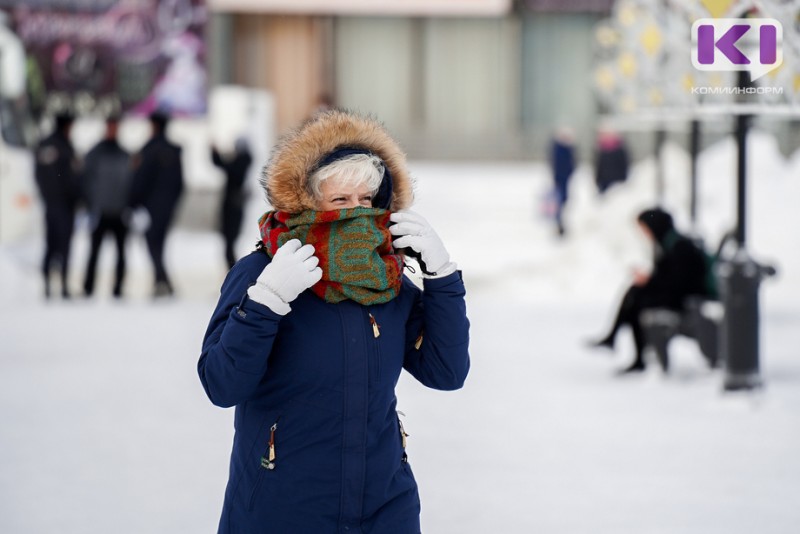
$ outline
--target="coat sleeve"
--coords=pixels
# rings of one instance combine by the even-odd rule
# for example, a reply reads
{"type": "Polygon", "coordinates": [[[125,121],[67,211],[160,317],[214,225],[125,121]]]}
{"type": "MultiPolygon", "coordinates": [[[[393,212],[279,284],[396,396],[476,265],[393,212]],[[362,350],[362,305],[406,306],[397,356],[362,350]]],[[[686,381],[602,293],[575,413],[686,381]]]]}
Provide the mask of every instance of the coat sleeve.
{"type": "Polygon", "coordinates": [[[60,168],[65,169],[66,175],[68,194],[69,199],[74,203],[81,202],[83,198],[81,188],[81,178],[82,166],[73,149],[67,144],[67,149],[64,150],[62,163],[60,168]]]}
{"type": "Polygon", "coordinates": [[[224,171],[225,170],[225,163],[222,158],[220,154],[216,149],[212,147],[211,153],[212,159],[212,163],[216,166],[220,168],[224,171]]]}
{"type": "Polygon", "coordinates": [[[176,153],[175,158],[175,171],[178,178],[177,183],[178,181],[177,193],[179,194],[183,191],[184,187],[184,172],[182,158],[182,147],[176,147],[175,150],[176,153]]]}
{"type": "Polygon", "coordinates": [[[406,349],[404,361],[404,368],[425,386],[441,390],[454,390],[462,387],[469,371],[470,361],[468,350],[469,342],[469,323],[466,313],[465,290],[460,271],[442,278],[424,280],[424,291],[417,290],[410,281],[404,280],[405,285],[416,293],[406,332],[406,349]]]}
{"type": "Polygon", "coordinates": [[[651,292],[668,297],[672,296],[681,301],[685,295],[690,294],[697,283],[697,279],[704,277],[702,253],[689,241],[681,238],[674,246],[656,265],[646,287],[651,292]]]}
{"type": "Polygon", "coordinates": [[[153,160],[151,156],[149,147],[147,144],[133,159],[131,184],[129,196],[129,204],[133,207],[137,207],[143,205],[146,199],[147,194],[152,188],[152,184],[155,174],[153,166],[153,160]]]}
{"type": "Polygon", "coordinates": [[[81,196],[89,210],[94,209],[93,200],[94,192],[97,186],[97,165],[98,157],[96,147],[88,152],[84,159],[84,163],[81,174],[79,176],[80,190],[81,196]]]}
{"type": "Polygon", "coordinates": [[[281,318],[267,307],[247,298],[247,290],[260,272],[264,262],[252,260],[252,256],[239,262],[231,271],[222,286],[220,299],[212,316],[203,342],[202,351],[198,364],[199,377],[210,400],[217,406],[230,407],[241,403],[252,397],[268,368],[268,361],[281,318]]]}

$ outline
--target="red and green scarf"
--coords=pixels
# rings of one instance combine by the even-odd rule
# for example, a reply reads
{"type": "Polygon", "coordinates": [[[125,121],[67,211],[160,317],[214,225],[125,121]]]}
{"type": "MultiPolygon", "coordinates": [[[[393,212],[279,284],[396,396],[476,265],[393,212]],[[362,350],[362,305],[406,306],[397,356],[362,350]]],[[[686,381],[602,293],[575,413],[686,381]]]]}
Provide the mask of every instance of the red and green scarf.
{"type": "Polygon", "coordinates": [[[278,248],[295,237],[305,244],[313,244],[323,273],[322,279],[311,288],[314,293],[328,302],[335,303],[347,299],[366,305],[388,302],[397,296],[402,282],[403,257],[393,252],[391,235],[387,227],[390,212],[382,209],[357,208],[329,211],[305,211],[298,214],[291,214],[280,211],[270,211],[264,214],[259,221],[261,239],[269,256],[273,257],[278,248]]]}

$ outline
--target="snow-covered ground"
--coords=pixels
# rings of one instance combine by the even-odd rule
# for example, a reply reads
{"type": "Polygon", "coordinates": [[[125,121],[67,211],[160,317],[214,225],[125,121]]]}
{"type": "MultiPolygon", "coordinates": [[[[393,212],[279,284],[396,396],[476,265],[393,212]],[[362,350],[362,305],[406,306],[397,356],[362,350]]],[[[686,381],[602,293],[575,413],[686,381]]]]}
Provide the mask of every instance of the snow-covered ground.
{"type": "MultiPolygon", "coordinates": [[[[436,226],[465,275],[472,332],[472,372],[463,391],[431,392],[404,375],[398,388],[399,408],[406,413],[410,458],[421,488],[424,533],[535,533],[794,534],[800,527],[800,351],[800,209],[800,151],[789,161],[780,157],[772,138],[752,134],[748,239],[755,258],[775,262],[781,275],[762,284],[762,365],[766,388],[758,393],[723,394],[721,372],[707,370],[691,340],[673,342],[674,372],[666,378],[653,366],[642,376],[619,378],[612,372],[629,361],[633,350],[625,333],[616,354],[588,352],[582,342],[604,330],[633,266],[647,264],[648,253],[632,222],[637,211],[654,203],[654,168],[648,160],[636,166],[630,181],[597,199],[588,168],[581,168],[573,181],[567,217],[568,238],[561,241],[541,212],[548,185],[547,168],[541,164],[412,162],[418,182],[417,209],[436,226]]],[[[215,532],[227,473],[233,412],[209,404],[194,371],[201,341],[224,271],[221,240],[214,234],[177,229],[170,239],[168,258],[180,297],[157,303],[148,298],[150,268],[141,237],[130,242],[128,298],[120,303],[110,299],[111,245],[103,252],[97,299],[43,302],[37,268],[42,245],[40,239],[2,246],[0,256],[0,533],[198,533],[215,532]]],[[[734,222],[734,145],[730,139],[707,149],[700,162],[701,189],[699,231],[713,245],[734,222]]],[[[688,160],[678,148],[667,146],[667,207],[675,212],[680,227],[688,228],[688,160]]],[[[73,289],[78,289],[88,243],[82,230],[74,245],[73,289]]],[[[244,254],[258,237],[254,222],[263,207],[254,202],[240,246],[244,254]]]]}

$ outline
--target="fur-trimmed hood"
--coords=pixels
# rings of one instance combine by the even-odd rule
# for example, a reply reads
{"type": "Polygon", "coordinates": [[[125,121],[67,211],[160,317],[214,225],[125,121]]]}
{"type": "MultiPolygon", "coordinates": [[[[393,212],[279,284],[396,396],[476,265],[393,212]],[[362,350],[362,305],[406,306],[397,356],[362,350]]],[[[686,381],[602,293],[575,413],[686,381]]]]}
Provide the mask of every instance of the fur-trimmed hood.
{"type": "Polygon", "coordinates": [[[413,181],[408,171],[405,155],[397,143],[377,120],[363,115],[341,110],[332,110],[318,113],[299,127],[282,138],[275,148],[269,161],[263,170],[261,182],[268,200],[274,209],[294,213],[314,209],[315,201],[308,187],[308,176],[325,156],[342,147],[362,148],[372,152],[382,159],[392,177],[392,198],[389,210],[395,211],[409,207],[413,202],[413,181]]]}

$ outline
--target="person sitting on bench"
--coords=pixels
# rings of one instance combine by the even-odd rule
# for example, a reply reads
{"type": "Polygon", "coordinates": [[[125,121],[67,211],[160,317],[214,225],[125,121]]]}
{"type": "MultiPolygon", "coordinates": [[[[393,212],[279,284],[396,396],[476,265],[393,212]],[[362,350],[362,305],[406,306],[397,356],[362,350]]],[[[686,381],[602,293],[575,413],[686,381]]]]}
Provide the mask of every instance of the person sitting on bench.
{"type": "Polygon", "coordinates": [[[625,293],[610,331],[604,338],[590,343],[592,347],[614,348],[617,333],[623,325],[629,325],[632,331],[636,351],[634,361],[619,372],[624,374],[644,371],[646,366],[643,356],[645,340],[640,318],[641,311],[659,307],[683,312],[687,297],[694,296],[715,298],[715,291],[709,262],[704,251],[689,238],[677,232],[670,214],[659,208],[644,210],[636,217],[639,227],[655,246],[655,260],[651,273],[635,272],[633,285],[625,293]]]}

